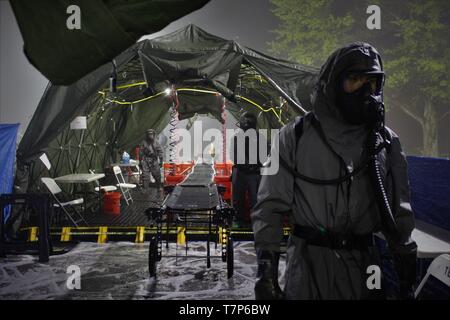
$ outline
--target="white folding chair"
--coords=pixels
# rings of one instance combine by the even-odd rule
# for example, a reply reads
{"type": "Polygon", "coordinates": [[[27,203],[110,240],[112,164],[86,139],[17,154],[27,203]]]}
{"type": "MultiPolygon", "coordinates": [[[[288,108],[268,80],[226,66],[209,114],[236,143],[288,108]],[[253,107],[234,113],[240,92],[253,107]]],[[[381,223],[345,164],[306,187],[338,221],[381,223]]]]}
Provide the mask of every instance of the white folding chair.
{"type": "Polygon", "coordinates": [[[81,214],[76,210],[75,206],[83,204],[84,202],[83,198],[80,198],[67,201],[61,202],[57,195],[60,194],[64,195],[63,191],[57,184],[54,179],[46,177],[42,177],[41,180],[53,197],[56,202],[54,206],[61,209],[67,217],[77,228],[81,222],[82,223],[87,226],[88,224],[81,214]]]}
{"type": "MultiPolygon", "coordinates": [[[[95,180],[96,185],[95,189],[94,187],[95,192],[99,193],[104,192],[109,192],[116,191],[118,187],[110,185],[102,186],[101,186],[98,180],[95,180]]],[[[95,174],[94,170],[90,170],[88,171],[92,174],[95,174]]]]}
{"type": "Polygon", "coordinates": [[[136,184],[138,188],[140,187],[141,183],[142,170],[140,168],[138,164],[129,167],[128,174],[128,182],[131,183],[136,184]]]}
{"type": "MultiPolygon", "coordinates": [[[[98,207],[97,207],[96,211],[98,211],[102,209],[102,195],[103,193],[112,192],[117,190],[117,187],[112,185],[106,185],[104,186],[100,185],[99,181],[97,180],[95,180],[96,187],[95,185],[94,190],[97,196],[98,207]]],[[[89,171],[91,174],[95,174],[95,171],[90,169],[89,171]]]]}
{"type": "Polygon", "coordinates": [[[434,276],[436,278],[444,283],[450,287],[450,254],[442,254],[434,259],[428,268],[426,274],[417,288],[414,295],[416,299],[417,298],[430,275],[434,276]]]}
{"type": "Polygon", "coordinates": [[[117,182],[117,186],[120,190],[128,206],[130,202],[134,202],[130,190],[136,188],[136,184],[126,183],[124,178],[122,172],[121,168],[118,166],[114,166],[113,169],[117,182]]]}
{"type": "Polygon", "coordinates": [[[142,174],[142,171],[140,167],[138,166],[140,165],[136,165],[135,167],[135,171],[133,171],[133,175],[137,177],[137,181],[140,181],[140,178],[142,174]]]}

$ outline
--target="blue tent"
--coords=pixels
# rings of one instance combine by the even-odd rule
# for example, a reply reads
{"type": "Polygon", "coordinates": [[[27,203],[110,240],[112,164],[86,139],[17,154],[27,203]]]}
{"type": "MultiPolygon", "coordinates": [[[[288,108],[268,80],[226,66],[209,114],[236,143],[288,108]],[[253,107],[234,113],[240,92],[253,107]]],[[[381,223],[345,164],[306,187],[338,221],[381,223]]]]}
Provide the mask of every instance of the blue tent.
{"type": "MultiPolygon", "coordinates": [[[[16,141],[19,124],[0,124],[0,194],[12,193],[14,177],[14,163],[16,155],[16,141]]],[[[6,219],[9,215],[9,208],[7,208],[5,215],[6,219]]]]}
{"type": "Polygon", "coordinates": [[[450,230],[450,159],[437,158],[417,157],[407,156],[408,166],[408,171],[411,188],[411,199],[412,205],[416,218],[445,229],[450,230]]]}

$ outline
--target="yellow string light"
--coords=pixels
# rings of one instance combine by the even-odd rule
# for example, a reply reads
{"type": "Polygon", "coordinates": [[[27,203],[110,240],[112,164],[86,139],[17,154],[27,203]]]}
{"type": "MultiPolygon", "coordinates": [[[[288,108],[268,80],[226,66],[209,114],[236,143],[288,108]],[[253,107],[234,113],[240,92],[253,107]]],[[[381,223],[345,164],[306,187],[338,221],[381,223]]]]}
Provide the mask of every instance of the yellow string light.
{"type": "MultiPolygon", "coordinates": [[[[106,91],[110,90],[106,89],[98,92],[100,94],[109,102],[115,103],[119,105],[132,105],[152,99],[164,94],[165,94],[165,90],[154,95],[141,99],[133,101],[121,101],[113,99],[106,98],[106,91]]],[[[236,97],[245,101],[258,108],[264,112],[272,112],[277,118],[282,125],[285,123],[281,120],[281,111],[279,115],[276,110],[272,107],[268,109],[264,109],[262,106],[248,98],[240,95],[237,95],[236,97]]],[[[218,95],[220,93],[216,91],[188,88],[180,88],[175,90],[178,92],[184,92],[182,91],[191,92],[195,92],[218,95]]],[[[142,85],[147,83],[144,82],[135,83],[126,85],[118,86],[117,89],[127,88],[142,85]]]]}
{"type": "Polygon", "coordinates": [[[281,123],[284,125],[284,124],[281,119],[280,116],[273,107],[269,108],[270,109],[265,109],[261,106],[255,102],[243,96],[238,95],[235,97],[237,97],[244,100],[253,105],[257,107],[264,112],[267,112],[272,111],[281,123]]]}
{"type": "Polygon", "coordinates": [[[152,99],[165,93],[166,92],[160,92],[154,95],[141,99],[133,101],[121,101],[113,99],[110,99],[105,97],[106,93],[101,91],[98,91],[99,94],[103,95],[103,96],[108,102],[112,102],[121,105],[130,105],[142,102],[148,100],[152,99]]]}

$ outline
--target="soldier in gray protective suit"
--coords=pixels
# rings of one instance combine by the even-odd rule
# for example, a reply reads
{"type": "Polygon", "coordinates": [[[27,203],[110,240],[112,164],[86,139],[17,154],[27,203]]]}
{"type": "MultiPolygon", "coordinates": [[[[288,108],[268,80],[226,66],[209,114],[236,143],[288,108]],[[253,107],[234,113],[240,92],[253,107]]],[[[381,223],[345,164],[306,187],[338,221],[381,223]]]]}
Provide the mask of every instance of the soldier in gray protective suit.
{"type": "Polygon", "coordinates": [[[161,174],[160,170],[163,160],[163,152],[161,147],[156,137],[156,131],[153,129],[148,129],[146,139],[140,143],[140,164],[142,169],[143,175],[142,179],[143,181],[143,186],[145,189],[149,187],[150,181],[150,172],[155,180],[156,186],[157,188],[161,188],[161,174]]]}
{"type": "MultiPolygon", "coordinates": [[[[368,278],[367,267],[371,265],[380,265],[373,243],[373,233],[380,231],[386,236],[399,279],[401,298],[410,298],[413,291],[416,262],[416,245],[410,238],[414,225],[414,218],[411,212],[406,162],[398,136],[384,125],[384,106],[382,102],[382,91],[384,80],[381,58],[373,47],[364,43],[354,43],[334,52],[322,68],[312,99],[313,111],[287,125],[279,133],[279,153],[280,167],[277,175],[263,175],[258,194],[258,201],[252,214],[252,219],[258,263],[258,277],[255,287],[255,299],[363,299],[383,297],[383,290],[369,290],[366,284],[368,278]],[[290,218],[291,234],[288,241],[284,293],[278,285],[278,263],[283,223],[283,216],[286,212],[290,218]]],[[[272,158],[278,150],[272,149],[272,158]]]]}

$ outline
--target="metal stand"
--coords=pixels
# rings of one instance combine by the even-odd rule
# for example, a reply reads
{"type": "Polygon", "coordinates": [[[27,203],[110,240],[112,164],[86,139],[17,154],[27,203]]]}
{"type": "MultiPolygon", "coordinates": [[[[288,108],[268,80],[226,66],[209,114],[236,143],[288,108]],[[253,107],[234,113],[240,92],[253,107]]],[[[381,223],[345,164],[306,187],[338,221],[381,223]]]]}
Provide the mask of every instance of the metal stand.
{"type": "MultiPolygon", "coordinates": [[[[149,219],[156,222],[157,231],[155,235],[151,237],[149,247],[149,272],[151,277],[156,277],[157,273],[157,262],[161,260],[162,256],[163,238],[163,223],[165,222],[166,225],[165,232],[167,250],[169,246],[169,236],[170,228],[174,226],[177,231],[180,223],[185,226],[185,231],[186,251],[185,258],[198,258],[198,256],[188,255],[188,238],[187,233],[188,227],[197,224],[203,225],[207,222],[206,246],[207,244],[206,257],[206,267],[211,268],[211,258],[221,258],[227,265],[227,277],[232,278],[234,269],[234,262],[233,243],[231,235],[231,228],[234,212],[233,208],[220,199],[218,205],[214,208],[203,211],[206,213],[201,214],[197,212],[194,218],[191,211],[187,210],[175,210],[165,206],[148,208],[145,212],[149,219]],[[221,242],[221,256],[211,256],[211,242],[214,241],[217,249],[217,242],[221,242]],[[217,237],[213,241],[213,235],[217,237]],[[166,217],[164,222],[163,216],[166,217]]],[[[177,251],[174,256],[165,256],[178,258],[177,251]]]]}
{"type": "Polygon", "coordinates": [[[39,262],[48,262],[50,253],[52,249],[49,233],[48,217],[51,207],[50,195],[46,194],[2,194],[0,198],[0,256],[5,258],[7,253],[11,251],[18,252],[31,250],[34,251],[38,251],[39,257],[39,262]],[[4,211],[7,206],[22,206],[25,211],[30,209],[38,213],[39,219],[39,234],[37,243],[35,242],[13,242],[7,241],[5,230],[4,215],[4,211]]]}

